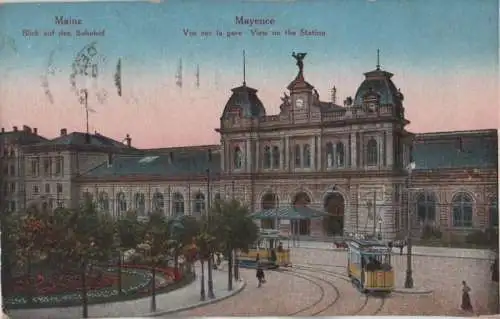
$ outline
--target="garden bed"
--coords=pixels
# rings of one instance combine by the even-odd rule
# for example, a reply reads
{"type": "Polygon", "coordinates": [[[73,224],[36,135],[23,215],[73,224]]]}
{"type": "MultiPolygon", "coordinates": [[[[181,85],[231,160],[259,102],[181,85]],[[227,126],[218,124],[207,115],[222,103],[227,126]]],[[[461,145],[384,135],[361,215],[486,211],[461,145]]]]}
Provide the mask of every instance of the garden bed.
{"type": "MultiPolygon", "coordinates": [[[[142,265],[123,265],[121,270],[122,276],[122,294],[118,294],[118,269],[115,267],[109,267],[103,270],[106,278],[114,278],[113,283],[106,287],[89,287],[87,292],[88,304],[94,304],[105,303],[136,299],[145,297],[151,294],[152,273],[150,268],[142,265]]],[[[66,292],[46,290],[32,297],[26,294],[17,294],[13,296],[5,296],[3,301],[7,309],[45,308],[56,307],[81,306],[82,301],[81,287],[65,285],[68,289],[66,292]]],[[[194,280],[194,275],[190,273],[182,274],[171,268],[156,268],[156,274],[157,278],[165,278],[164,284],[156,286],[156,293],[159,294],[168,292],[182,287],[190,283],[194,280]]]]}

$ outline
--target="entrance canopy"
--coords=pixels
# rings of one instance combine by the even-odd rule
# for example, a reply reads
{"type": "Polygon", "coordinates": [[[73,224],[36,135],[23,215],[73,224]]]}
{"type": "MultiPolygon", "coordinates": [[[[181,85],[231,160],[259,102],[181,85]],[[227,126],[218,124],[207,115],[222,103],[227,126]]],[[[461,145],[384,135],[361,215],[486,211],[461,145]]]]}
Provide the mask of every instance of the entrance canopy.
{"type": "Polygon", "coordinates": [[[264,210],[254,213],[249,216],[255,219],[272,219],[277,218],[283,220],[302,220],[320,218],[329,215],[325,213],[311,208],[306,206],[302,207],[295,207],[291,206],[289,207],[283,207],[264,210]]]}

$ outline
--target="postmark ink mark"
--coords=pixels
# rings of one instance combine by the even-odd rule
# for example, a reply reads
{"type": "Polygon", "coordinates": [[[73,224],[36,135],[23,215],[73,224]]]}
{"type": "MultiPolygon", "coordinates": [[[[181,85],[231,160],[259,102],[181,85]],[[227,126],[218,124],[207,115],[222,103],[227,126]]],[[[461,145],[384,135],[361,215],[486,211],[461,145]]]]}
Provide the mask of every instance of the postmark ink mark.
{"type": "Polygon", "coordinates": [[[107,100],[107,94],[102,93],[106,90],[99,88],[98,79],[106,61],[105,56],[98,51],[96,40],[86,45],[77,53],[75,58],[72,63],[72,72],[69,77],[69,81],[71,86],[71,89],[79,98],[83,89],[85,91],[87,102],[91,94],[98,102],[102,104],[107,100]]]}
{"type": "Polygon", "coordinates": [[[114,77],[114,82],[117,89],[117,92],[118,96],[122,96],[122,84],[121,65],[121,58],[119,58],[116,67],[116,71],[114,77]]]}

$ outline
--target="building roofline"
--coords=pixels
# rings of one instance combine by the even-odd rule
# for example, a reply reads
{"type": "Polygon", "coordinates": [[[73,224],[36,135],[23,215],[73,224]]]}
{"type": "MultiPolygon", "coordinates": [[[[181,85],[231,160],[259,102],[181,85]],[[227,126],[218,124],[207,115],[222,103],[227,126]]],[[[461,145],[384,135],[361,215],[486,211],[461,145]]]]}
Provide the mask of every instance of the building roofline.
{"type": "Polygon", "coordinates": [[[435,137],[444,137],[459,136],[463,136],[464,134],[469,135],[497,135],[499,130],[495,129],[478,129],[476,130],[468,130],[446,131],[433,132],[417,133],[412,133],[414,134],[416,138],[435,137]]]}

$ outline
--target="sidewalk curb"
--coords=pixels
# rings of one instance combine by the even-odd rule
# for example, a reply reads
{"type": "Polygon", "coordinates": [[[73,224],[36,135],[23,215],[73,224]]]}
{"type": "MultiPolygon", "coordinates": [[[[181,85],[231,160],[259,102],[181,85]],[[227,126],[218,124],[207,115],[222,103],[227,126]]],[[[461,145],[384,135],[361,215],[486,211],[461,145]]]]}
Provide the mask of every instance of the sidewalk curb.
{"type": "MultiPolygon", "coordinates": [[[[459,256],[451,256],[430,254],[416,253],[412,253],[412,256],[426,257],[445,258],[465,259],[480,260],[487,260],[491,261],[494,259],[487,257],[481,257],[459,256]]],[[[308,247],[293,247],[295,248],[299,248],[311,250],[331,251],[338,252],[346,252],[348,251],[344,249],[330,248],[308,247]]],[[[407,256],[406,252],[401,255],[396,252],[392,252],[391,255],[402,256],[407,256]]]]}
{"type": "Polygon", "coordinates": [[[434,291],[435,290],[429,289],[417,289],[411,288],[413,289],[401,288],[397,288],[393,289],[393,291],[394,293],[410,295],[428,295],[433,293],[434,291]]]}
{"type": "Polygon", "coordinates": [[[243,278],[241,286],[236,289],[232,289],[234,290],[229,294],[225,296],[217,298],[211,300],[201,301],[192,305],[187,306],[174,309],[156,312],[143,315],[145,317],[154,317],[172,314],[177,313],[183,311],[189,310],[215,303],[219,302],[234,296],[244,290],[247,284],[247,283],[243,278]]]}

